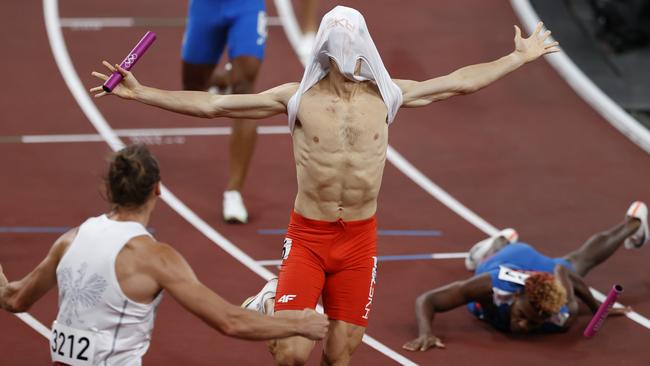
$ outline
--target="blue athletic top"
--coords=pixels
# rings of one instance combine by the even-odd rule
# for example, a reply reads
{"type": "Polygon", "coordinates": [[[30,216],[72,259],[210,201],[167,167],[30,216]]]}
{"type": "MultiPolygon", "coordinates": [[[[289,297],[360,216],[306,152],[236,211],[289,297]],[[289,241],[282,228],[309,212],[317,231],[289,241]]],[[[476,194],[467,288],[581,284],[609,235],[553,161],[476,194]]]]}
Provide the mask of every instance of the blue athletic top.
{"type": "MultiPolygon", "coordinates": [[[[489,274],[492,282],[493,292],[493,303],[496,308],[496,313],[483,311],[479,303],[473,302],[468,304],[469,311],[479,318],[487,321],[499,330],[510,330],[510,311],[516,295],[524,290],[522,281],[526,271],[553,273],[556,264],[560,264],[575,272],[573,267],[567,260],[560,258],[550,258],[541,254],[528,244],[517,242],[506,246],[491,257],[479,264],[474,275],[489,274]]],[[[569,316],[568,306],[563,306],[558,314],[554,315],[551,319],[542,326],[542,330],[547,331],[559,330],[569,316]]]]}

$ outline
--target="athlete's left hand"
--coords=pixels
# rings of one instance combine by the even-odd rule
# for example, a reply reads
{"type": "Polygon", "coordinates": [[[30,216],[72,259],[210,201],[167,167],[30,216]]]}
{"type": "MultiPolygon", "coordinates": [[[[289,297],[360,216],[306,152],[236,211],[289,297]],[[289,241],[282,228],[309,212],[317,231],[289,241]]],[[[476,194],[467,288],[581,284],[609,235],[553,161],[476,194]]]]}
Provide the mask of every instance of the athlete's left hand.
{"type": "Polygon", "coordinates": [[[560,50],[558,42],[545,43],[552,31],[548,30],[541,34],[544,24],[539,22],[533,34],[527,38],[522,38],[520,28],[515,25],[515,49],[514,53],[520,57],[524,63],[532,61],[545,54],[561,51],[560,50]]]}
{"type": "Polygon", "coordinates": [[[628,306],[624,306],[626,307],[621,307],[611,308],[608,313],[609,316],[620,316],[625,315],[633,311],[632,307],[628,306]]]}
{"type": "Polygon", "coordinates": [[[437,348],[447,348],[438,337],[431,335],[426,336],[421,336],[415,339],[404,344],[402,347],[403,348],[410,351],[425,351],[432,347],[437,348]]]}

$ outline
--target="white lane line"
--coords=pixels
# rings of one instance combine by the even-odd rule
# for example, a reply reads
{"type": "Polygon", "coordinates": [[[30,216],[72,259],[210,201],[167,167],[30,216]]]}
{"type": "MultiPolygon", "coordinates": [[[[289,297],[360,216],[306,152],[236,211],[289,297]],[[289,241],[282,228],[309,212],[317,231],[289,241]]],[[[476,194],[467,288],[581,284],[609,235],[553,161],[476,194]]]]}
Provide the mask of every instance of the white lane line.
{"type": "MultiPolygon", "coordinates": [[[[43,0],[47,33],[51,48],[58,67],[71,93],[88,119],[103,137],[111,148],[115,151],[119,150],[124,145],[101,114],[90,98],[79,78],[74,68],[66,47],[59,22],[58,7],[58,0],[43,0]]],[[[173,209],[225,251],[234,257],[252,271],[267,280],[275,276],[272,272],[257,264],[253,259],[238,248],[201,219],[178,199],[165,187],[161,187],[161,198],[173,209]]],[[[363,335],[363,342],[403,365],[417,365],[411,361],[367,335],[363,335]]]]}
{"type": "MultiPolygon", "coordinates": [[[[166,18],[132,17],[69,17],[65,18],[60,18],[60,23],[61,27],[76,30],[90,30],[94,31],[106,28],[152,27],[184,27],[186,23],[186,17],[166,18]]],[[[278,17],[267,17],[267,26],[280,26],[281,23],[278,17]]]]}
{"type": "MultiPolygon", "coordinates": [[[[178,137],[201,136],[226,136],[232,133],[232,127],[190,127],[188,128],[169,128],[147,129],[115,129],[115,134],[119,137],[178,137]]],[[[104,142],[103,136],[96,134],[48,134],[45,135],[4,136],[8,142],[37,143],[71,143],[94,142],[104,142]]],[[[289,126],[279,125],[277,126],[260,126],[256,129],[259,135],[270,135],[289,134],[289,126]]]]}
{"type": "MultiPolygon", "coordinates": [[[[579,96],[612,125],[650,155],[650,131],[617,104],[590,80],[570,58],[563,51],[544,57],[565,80],[579,96]]],[[[522,21],[526,29],[529,33],[533,31],[540,19],[528,0],[511,0],[511,5],[522,21]]]]}
{"type": "Polygon", "coordinates": [[[45,326],[28,313],[16,313],[15,315],[24,322],[44,337],[49,340],[51,336],[51,331],[45,326]]]}

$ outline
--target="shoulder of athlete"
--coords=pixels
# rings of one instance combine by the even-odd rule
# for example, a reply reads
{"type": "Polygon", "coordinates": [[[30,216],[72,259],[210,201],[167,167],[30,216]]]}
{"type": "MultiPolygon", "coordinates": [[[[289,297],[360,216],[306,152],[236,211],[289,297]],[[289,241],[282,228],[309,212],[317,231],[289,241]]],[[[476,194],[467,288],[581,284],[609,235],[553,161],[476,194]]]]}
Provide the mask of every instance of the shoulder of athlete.
{"type": "Polygon", "coordinates": [[[475,301],[479,301],[484,300],[492,295],[492,284],[490,275],[488,273],[484,273],[479,275],[472,277],[466,280],[461,283],[461,289],[466,299],[475,301]]]}
{"type": "Polygon", "coordinates": [[[76,237],[78,233],[78,226],[69,230],[58,238],[53,245],[50,251],[50,255],[54,256],[58,262],[62,258],[76,237]]]}
{"type": "Polygon", "coordinates": [[[296,82],[286,83],[267,90],[260,94],[269,94],[273,96],[276,100],[286,105],[294,94],[295,94],[299,87],[299,83],[296,82]]]}
{"type": "Polygon", "coordinates": [[[123,251],[130,251],[131,259],[137,262],[139,269],[161,282],[164,282],[170,275],[180,277],[190,275],[191,269],[181,254],[168,243],[160,242],[149,236],[140,236],[132,239],[125,245],[123,251]]]}

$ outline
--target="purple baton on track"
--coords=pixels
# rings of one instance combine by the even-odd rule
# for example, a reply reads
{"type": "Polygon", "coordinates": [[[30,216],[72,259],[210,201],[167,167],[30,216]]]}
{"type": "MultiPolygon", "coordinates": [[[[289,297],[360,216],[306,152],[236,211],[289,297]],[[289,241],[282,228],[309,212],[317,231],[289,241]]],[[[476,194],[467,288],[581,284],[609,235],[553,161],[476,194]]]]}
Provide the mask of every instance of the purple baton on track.
{"type": "MultiPolygon", "coordinates": [[[[119,66],[128,71],[134,66],[156,39],[156,33],[149,31],[147,32],[122,62],[119,66]]],[[[109,93],[120,83],[123,78],[119,71],[114,71],[102,86],[103,90],[109,93]]]]}
{"type": "Polygon", "coordinates": [[[595,314],[589,323],[583,334],[586,337],[591,337],[597,333],[601,327],[610,310],[616,301],[618,297],[623,290],[622,286],[618,285],[614,285],[608,294],[605,300],[600,306],[595,314]]]}

